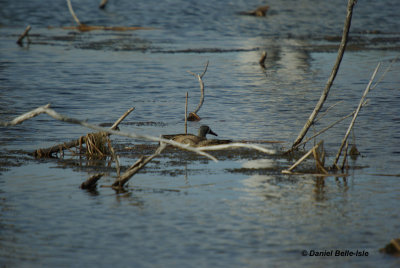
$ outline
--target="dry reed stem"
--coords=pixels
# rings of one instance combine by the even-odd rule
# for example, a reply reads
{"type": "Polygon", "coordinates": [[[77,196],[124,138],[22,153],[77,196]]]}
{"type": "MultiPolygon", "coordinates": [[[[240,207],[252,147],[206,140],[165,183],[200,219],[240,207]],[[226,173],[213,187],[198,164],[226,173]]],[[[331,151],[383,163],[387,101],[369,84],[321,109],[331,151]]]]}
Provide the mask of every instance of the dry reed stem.
{"type": "Polygon", "coordinates": [[[356,119],[360,110],[362,107],[365,99],[370,89],[372,83],[380,66],[380,63],[378,63],[377,67],[376,67],[368,84],[361,98],[358,106],[355,112],[352,120],[349,126],[343,139],[340,147],[334,161],[333,166],[334,167],[338,169],[337,163],[340,157],[342,150],[353,127],[356,119]]]}
{"type": "Polygon", "coordinates": [[[339,48],[336,60],[330,76],[325,87],[323,92],[313,111],[306,122],[306,123],[293,144],[292,147],[294,147],[300,143],[303,139],[307,133],[309,129],[313,123],[316,117],[322,108],[324,103],[328,96],[331,87],[339,69],[339,67],[343,57],[348,39],[348,36],[351,23],[353,8],[356,2],[355,0],[348,0],[347,9],[347,13],[345,22],[343,30],[342,39],[339,48]]]}

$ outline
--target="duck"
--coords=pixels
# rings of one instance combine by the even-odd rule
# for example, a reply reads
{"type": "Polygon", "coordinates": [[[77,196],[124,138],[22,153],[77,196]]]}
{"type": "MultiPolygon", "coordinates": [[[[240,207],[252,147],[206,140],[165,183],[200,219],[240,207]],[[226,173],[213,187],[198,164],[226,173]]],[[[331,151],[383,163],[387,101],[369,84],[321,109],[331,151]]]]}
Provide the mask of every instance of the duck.
{"type": "Polygon", "coordinates": [[[194,147],[206,146],[222,144],[226,144],[232,142],[231,140],[223,140],[211,139],[209,140],[206,138],[207,134],[218,136],[218,134],[213,131],[212,131],[210,127],[206,125],[201,125],[198,131],[198,135],[190,134],[183,134],[163,135],[162,138],[163,138],[175,141],[180,143],[187,144],[194,147]]]}
{"type": "Polygon", "coordinates": [[[253,16],[262,17],[266,16],[267,11],[269,10],[269,6],[268,5],[262,6],[261,6],[256,9],[252,11],[247,11],[238,13],[241,15],[249,15],[253,16]]]}

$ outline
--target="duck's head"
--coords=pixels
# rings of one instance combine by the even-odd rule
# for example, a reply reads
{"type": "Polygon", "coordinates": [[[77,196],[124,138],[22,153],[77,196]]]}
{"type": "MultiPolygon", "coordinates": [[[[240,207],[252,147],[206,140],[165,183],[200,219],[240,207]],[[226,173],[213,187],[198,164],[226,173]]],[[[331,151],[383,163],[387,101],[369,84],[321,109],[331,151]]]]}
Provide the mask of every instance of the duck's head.
{"type": "Polygon", "coordinates": [[[198,136],[204,138],[205,138],[207,134],[212,134],[210,135],[219,136],[214,132],[213,132],[209,126],[203,125],[199,128],[199,131],[198,136]]]}

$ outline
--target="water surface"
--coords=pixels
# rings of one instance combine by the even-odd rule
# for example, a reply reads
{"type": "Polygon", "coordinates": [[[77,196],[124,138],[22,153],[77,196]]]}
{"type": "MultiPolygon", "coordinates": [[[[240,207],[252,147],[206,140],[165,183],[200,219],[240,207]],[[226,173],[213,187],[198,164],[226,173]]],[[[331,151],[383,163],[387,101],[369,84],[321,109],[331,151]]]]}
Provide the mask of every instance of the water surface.
{"type": "MultiPolygon", "coordinates": [[[[1,128],[0,155],[3,165],[0,172],[0,264],[7,266],[77,266],[194,267],[226,266],[241,267],[288,266],[294,263],[310,267],[348,265],[367,266],[398,266],[400,260],[380,254],[378,250],[399,234],[399,149],[400,145],[399,118],[400,111],[399,66],[397,61],[377,87],[369,93],[370,105],[361,111],[355,127],[355,141],[362,156],[350,161],[349,177],[320,179],[312,176],[286,176],[279,173],[294,161],[278,155],[271,156],[234,150],[217,163],[177,151],[158,158],[132,179],[126,193],[117,193],[109,188],[98,188],[95,193],[78,189],[81,182],[100,169],[107,172],[99,185],[110,185],[115,179],[114,163],[108,160],[94,163],[77,158],[37,160],[24,153],[76,138],[89,132],[85,128],[56,121],[44,115],[14,127],[1,128]],[[302,250],[356,250],[369,252],[369,257],[302,257],[302,250]]],[[[133,105],[136,109],[119,127],[124,131],[155,135],[182,132],[185,96],[189,91],[189,111],[196,107],[200,95],[198,81],[186,71],[201,73],[206,62],[210,62],[205,76],[206,98],[199,115],[203,118],[200,123],[189,122],[189,131],[194,133],[201,124],[208,124],[223,139],[248,140],[277,140],[286,142],[274,148],[287,147],[293,141],[316,103],[333,66],[345,16],[346,1],[268,1],[271,8],[266,18],[239,16],[238,12],[254,8],[265,3],[261,1],[111,1],[104,11],[97,9],[97,3],[85,0],[71,2],[81,22],[92,25],[153,27],[155,29],[130,32],[95,31],[83,33],[60,28],[74,24],[65,4],[57,1],[3,1],[0,17],[0,120],[10,120],[17,115],[48,103],[58,112],[96,124],[113,122],[133,105]],[[27,24],[31,25],[31,44],[20,47],[14,43],[27,24]],[[260,68],[258,61],[263,50],[268,52],[266,69],[260,68]]],[[[359,1],[355,7],[349,46],[325,107],[343,101],[309,132],[316,132],[355,109],[377,63],[382,62],[382,72],[399,54],[399,7],[392,1],[359,1]]],[[[328,156],[327,163],[331,163],[347,127],[347,121],[322,136],[328,156]]],[[[140,152],[122,150],[126,146],[136,146],[147,142],[112,136],[113,143],[121,152],[121,164],[126,167],[133,163],[140,152]]]]}

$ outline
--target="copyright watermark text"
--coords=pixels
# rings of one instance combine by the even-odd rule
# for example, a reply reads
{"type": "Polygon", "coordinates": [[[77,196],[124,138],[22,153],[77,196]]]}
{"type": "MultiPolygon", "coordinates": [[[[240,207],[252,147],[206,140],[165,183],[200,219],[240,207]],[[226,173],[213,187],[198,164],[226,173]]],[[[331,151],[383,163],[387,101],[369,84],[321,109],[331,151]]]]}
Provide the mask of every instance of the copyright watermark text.
{"type": "Polygon", "coordinates": [[[319,257],[337,256],[338,257],[342,256],[343,257],[365,257],[369,256],[369,252],[366,250],[304,250],[301,252],[302,256],[319,257]]]}

